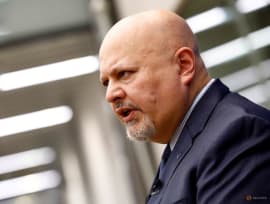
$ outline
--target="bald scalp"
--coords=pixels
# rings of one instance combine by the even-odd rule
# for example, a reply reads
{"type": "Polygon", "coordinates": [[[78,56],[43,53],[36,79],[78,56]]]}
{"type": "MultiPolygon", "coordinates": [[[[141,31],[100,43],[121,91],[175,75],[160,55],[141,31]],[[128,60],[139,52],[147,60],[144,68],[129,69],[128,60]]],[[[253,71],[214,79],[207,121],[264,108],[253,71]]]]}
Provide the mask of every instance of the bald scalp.
{"type": "Polygon", "coordinates": [[[164,52],[164,50],[173,52],[177,49],[184,46],[188,47],[192,49],[196,52],[197,48],[196,40],[190,28],[187,24],[184,19],[177,15],[172,12],[164,10],[153,10],[136,14],[125,18],[121,20],[112,27],[107,34],[104,39],[101,46],[100,51],[100,57],[106,54],[107,50],[111,50],[118,49],[121,44],[125,45],[126,49],[142,49],[142,51],[147,50],[147,54],[151,50],[157,52],[164,52]]]}

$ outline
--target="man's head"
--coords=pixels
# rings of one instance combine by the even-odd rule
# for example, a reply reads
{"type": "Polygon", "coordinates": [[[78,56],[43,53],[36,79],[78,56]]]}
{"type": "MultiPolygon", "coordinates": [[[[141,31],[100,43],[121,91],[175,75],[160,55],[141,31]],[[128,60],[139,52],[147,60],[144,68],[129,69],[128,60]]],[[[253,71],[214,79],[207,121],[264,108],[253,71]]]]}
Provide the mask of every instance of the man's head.
{"type": "Polygon", "coordinates": [[[167,143],[172,136],[176,128],[183,118],[199,90],[208,82],[209,78],[199,54],[195,38],[192,32],[186,23],[182,18],[171,12],[162,10],[155,10],[137,14],[123,19],[113,26],[104,39],[101,46],[99,55],[100,59],[100,79],[103,85],[107,87],[106,94],[107,101],[111,104],[114,111],[125,126],[129,137],[144,140],[149,140],[160,143],[167,143]]]}

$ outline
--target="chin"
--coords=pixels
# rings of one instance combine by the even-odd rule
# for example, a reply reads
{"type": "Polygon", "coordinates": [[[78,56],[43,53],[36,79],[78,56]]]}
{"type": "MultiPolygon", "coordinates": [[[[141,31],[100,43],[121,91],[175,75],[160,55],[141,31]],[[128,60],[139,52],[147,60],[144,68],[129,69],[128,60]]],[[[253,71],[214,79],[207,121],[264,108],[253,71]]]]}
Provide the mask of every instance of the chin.
{"type": "Polygon", "coordinates": [[[153,122],[149,120],[145,119],[140,123],[134,124],[135,123],[127,125],[126,128],[127,137],[132,140],[143,141],[147,141],[151,140],[151,138],[155,136],[156,132],[156,129],[153,122]]]}

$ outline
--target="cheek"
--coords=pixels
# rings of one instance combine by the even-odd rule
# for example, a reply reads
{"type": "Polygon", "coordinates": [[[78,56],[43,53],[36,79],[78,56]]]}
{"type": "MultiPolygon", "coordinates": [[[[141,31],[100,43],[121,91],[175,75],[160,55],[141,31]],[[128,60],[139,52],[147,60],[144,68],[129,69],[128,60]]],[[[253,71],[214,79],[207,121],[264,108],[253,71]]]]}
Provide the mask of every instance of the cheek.
{"type": "Polygon", "coordinates": [[[157,89],[158,94],[157,92],[156,98],[157,102],[156,103],[159,108],[160,106],[160,111],[159,109],[160,114],[171,115],[175,114],[176,110],[183,105],[183,103],[185,100],[184,94],[180,84],[177,81],[173,82],[172,80],[170,84],[169,82],[164,86],[158,88],[160,89],[157,89]]]}
{"type": "Polygon", "coordinates": [[[160,103],[161,100],[165,100],[163,98],[164,80],[162,80],[162,76],[152,73],[146,71],[137,76],[136,80],[134,80],[132,84],[129,84],[128,91],[128,96],[132,102],[136,105],[140,107],[144,112],[150,115],[156,115],[161,104],[160,103]]]}
{"type": "Polygon", "coordinates": [[[158,93],[154,90],[152,90],[144,86],[142,87],[138,87],[130,90],[129,95],[129,96],[132,100],[133,101],[139,105],[142,106],[141,108],[151,109],[151,106],[153,109],[155,105],[156,106],[158,102],[158,93]]]}
{"type": "Polygon", "coordinates": [[[145,82],[143,83],[138,83],[134,84],[128,88],[127,92],[127,96],[129,100],[141,109],[142,109],[143,112],[151,114],[156,111],[158,104],[159,93],[156,88],[156,87],[151,84],[153,83],[149,83],[145,82]]]}

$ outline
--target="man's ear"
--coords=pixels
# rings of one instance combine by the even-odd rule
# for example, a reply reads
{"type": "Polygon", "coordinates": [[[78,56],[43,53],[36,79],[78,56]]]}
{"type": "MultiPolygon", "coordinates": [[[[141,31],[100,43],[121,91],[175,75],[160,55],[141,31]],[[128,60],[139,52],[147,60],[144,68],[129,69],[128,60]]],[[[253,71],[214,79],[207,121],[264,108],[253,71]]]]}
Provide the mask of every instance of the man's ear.
{"type": "Polygon", "coordinates": [[[175,54],[175,58],[177,61],[179,68],[179,75],[181,78],[181,80],[184,84],[189,85],[194,77],[195,75],[195,55],[192,49],[187,47],[182,47],[178,49],[175,54]]]}

